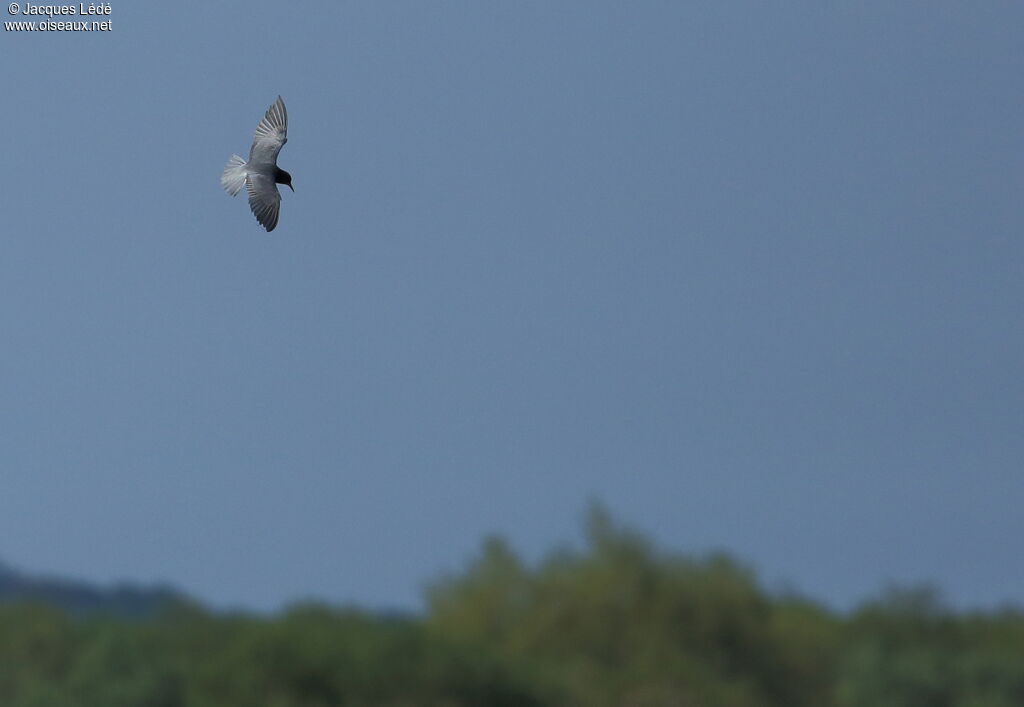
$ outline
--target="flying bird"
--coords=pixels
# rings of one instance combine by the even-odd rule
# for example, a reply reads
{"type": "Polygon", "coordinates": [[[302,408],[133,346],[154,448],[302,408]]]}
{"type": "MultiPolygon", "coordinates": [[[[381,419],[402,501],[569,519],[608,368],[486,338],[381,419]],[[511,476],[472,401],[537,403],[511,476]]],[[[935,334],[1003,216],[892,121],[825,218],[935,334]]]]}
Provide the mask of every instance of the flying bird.
{"type": "Polygon", "coordinates": [[[288,116],[283,100],[279,95],[256,128],[248,162],[234,153],[229,159],[220,179],[222,187],[232,196],[237,195],[244,183],[248,194],[250,208],[258,221],[269,233],[278,225],[281,197],[276,184],[288,185],[294,193],[291,175],[277,166],[277,157],[287,141],[288,116]]]}

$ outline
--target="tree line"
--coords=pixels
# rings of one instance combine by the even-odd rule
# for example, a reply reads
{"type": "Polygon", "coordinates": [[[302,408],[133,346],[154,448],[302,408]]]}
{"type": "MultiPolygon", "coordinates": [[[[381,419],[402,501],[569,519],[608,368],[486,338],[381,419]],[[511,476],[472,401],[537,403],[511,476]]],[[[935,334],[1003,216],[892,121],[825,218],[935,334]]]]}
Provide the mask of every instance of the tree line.
{"type": "Polygon", "coordinates": [[[724,553],[695,557],[660,550],[642,535],[616,524],[602,507],[589,511],[583,549],[554,551],[538,563],[525,563],[503,539],[490,537],[463,570],[436,579],[425,591],[425,611],[405,616],[314,604],[297,605],[276,616],[217,613],[187,601],[176,602],[154,617],[140,620],[102,616],[76,617],[50,605],[21,602],[0,606],[0,704],[10,707],[478,707],[482,706],[711,707],[1018,707],[1024,704],[1024,613],[1015,608],[984,612],[953,611],[928,588],[893,589],[847,613],[839,613],[807,598],[764,591],[751,571],[724,553]]]}

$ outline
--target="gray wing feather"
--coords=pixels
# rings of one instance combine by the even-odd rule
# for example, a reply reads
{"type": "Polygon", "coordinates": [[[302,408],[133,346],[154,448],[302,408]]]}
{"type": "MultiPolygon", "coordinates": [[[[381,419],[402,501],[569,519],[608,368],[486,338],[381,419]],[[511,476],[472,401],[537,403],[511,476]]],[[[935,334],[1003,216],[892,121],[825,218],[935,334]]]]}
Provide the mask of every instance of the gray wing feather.
{"type": "Polygon", "coordinates": [[[249,205],[258,222],[269,232],[275,228],[278,222],[280,207],[281,197],[274,181],[265,175],[249,173],[246,178],[246,186],[249,198],[249,205]]]}
{"type": "Polygon", "coordinates": [[[287,140],[287,133],[288,121],[287,112],[282,98],[279,96],[270,107],[256,129],[250,152],[248,163],[252,165],[265,164],[276,164],[277,156],[287,140]]]}

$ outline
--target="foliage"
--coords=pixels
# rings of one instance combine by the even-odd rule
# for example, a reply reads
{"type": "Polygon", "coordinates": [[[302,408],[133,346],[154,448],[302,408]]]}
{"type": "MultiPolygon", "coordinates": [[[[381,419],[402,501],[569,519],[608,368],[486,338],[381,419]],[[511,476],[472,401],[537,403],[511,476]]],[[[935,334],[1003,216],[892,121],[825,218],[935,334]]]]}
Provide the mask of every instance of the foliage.
{"type": "Polygon", "coordinates": [[[839,615],[801,597],[772,595],[761,589],[751,571],[724,554],[695,557],[663,552],[638,533],[620,527],[597,505],[588,514],[584,549],[555,551],[535,564],[526,563],[501,538],[490,538],[462,572],[437,579],[428,589],[424,616],[383,615],[305,603],[274,617],[212,613],[197,605],[178,602],[151,619],[80,615],[33,603],[0,604],[0,704],[11,707],[227,707],[257,705],[272,707],[426,707],[563,705],[605,707],[918,707],[1006,707],[1024,704],[1024,615],[1014,609],[991,613],[956,613],[942,604],[934,590],[893,588],[849,615],[839,615]]]}

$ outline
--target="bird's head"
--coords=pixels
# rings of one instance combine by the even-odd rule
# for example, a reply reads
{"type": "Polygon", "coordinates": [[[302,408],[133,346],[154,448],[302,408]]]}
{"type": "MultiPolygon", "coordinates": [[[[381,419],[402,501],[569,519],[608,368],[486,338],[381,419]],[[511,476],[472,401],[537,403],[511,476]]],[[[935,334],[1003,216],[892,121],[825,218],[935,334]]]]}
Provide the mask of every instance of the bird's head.
{"type": "Polygon", "coordinates": [[[275,175],[275,182],[289,186],[293,192],[295,191],[292,185],[292,177],[287,171],[277,168],[275,175]]]}

